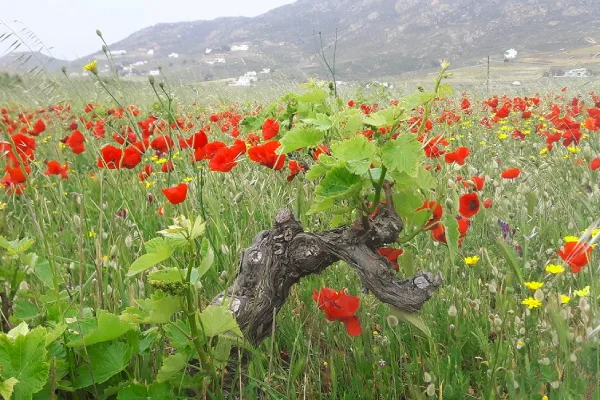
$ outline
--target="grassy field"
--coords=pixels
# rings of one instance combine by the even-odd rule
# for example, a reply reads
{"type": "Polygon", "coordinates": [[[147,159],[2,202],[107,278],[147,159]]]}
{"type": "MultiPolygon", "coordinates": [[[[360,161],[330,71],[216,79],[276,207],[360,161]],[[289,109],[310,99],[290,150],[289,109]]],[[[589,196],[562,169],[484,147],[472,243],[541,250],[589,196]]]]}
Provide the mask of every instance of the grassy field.
{"type": "MultiPolygon", "coordinates": [[[[193,326],[199,320],[205,333],[214,322],[203,316],[213,298],[233,284],[242,252],[260,231],[270,228],[279,209],[290,208],[307,230],[316,232],[351,223],[362,215],[352,199],[336,199],[336,205],[322,212],[308,212],[318,202],[323,179],[306,179],[307,170],[292,177],[288,162],[279,170],[252,159],[250,149],[268,142],[262,129],[266,119],[278,120],[280,142],[297,127],[318,127],[328,147],[358,137],[378,146],[368,174],[386,164],[377,157],[393,134],[418,136],[421,149],[436,145],[429,141],[438,136],[438,157],[427,157],[422,149],[417,152],[419,166],[429,167],[430,187],[392,177],[399,189],[396,207],[406,226],[394,247],[402,249],[397,276],[402,279],[423,270],[441,274],[444,282],[419,314],[421,322],[408,323],[390,313],[390,308],[364,289],[353,269],[341,262],[294,285],[269,338],[256,347],[245,344],[250,356],[235,379],[236,398],[304,399],[600,399],[599,309],[598,250],[592,248],[600,236],[600,171],[593,162],[600,157],[600,99],[590,93],[595,87],[578,80],[563,81],[512,87],[495,79],[488,94],[483,80],[467,82],[461,74],[445,81],[456,88],[418,102],[408,96],[420,82],[398,82],[395,91],[341,87],[339,100],[316,84],[303,88],[288,85],[235,90],[216,84],[183,86],[157,76],[155,84],[123,81],[90,73],[90,80],[70,82],[48,76],[41,84],[7,90],[0,94],[0,165],[5,173],[0,185],[0,321],[0,397],[20,399],[228,398],[220,389],[226,365],[218,357],[235,326],[198,340],[193,326]],[[131,266],[144,254],[154,254],[147,244],[180,215],[205,218],[206,231],[173,257],[152,261],[145,273],[131,274],[131,266]],[[311,297],[323,286],[360,297],[361,335],[350,336],[341,322],[328,322],[311,297]],[[202,129],[210,142],[244,140],[244,151],[229,172],[215,171],[211,154],[193,163],[194,150],[180,143],[202,129]],[[458,215],[462,196],[475,192],[480,200],[461,241],[451,221],[458,215]],[[433,238],[428,211],[415,212],[428,199],[442,205],[447,244],[433,238]],[[124,155],[110,159],[104,152],[109,144],[119,150],[136,146],[142,153],[132,167],[123,165],[124,155]],[[158,270],[185,270],[189,264],[199,279],[161,280],[158,270]],[[173,205],[162,190],[184,183],[189,187],[183,202],[173,205]],[[470,149],[463,166],[446,157],[460,147],[470,149]],[[382,110],[405,107],[407,112],[391,124],[382,110]],[[161,135],[174,139],[171,145],[149,144],[161,135]],[[519,168],[520,176],[504,180],[503,170],[519,168]],[[346,132],[351,118],[359,118],[355,130],[346,132]],[[476,188],[473,177],[485,178],[483,187],[476,188]],[[586,246],[587,253],[573,251],[572,245],[586,246]],[[295,120],[287,114],[295,100],[295,120]]],[[[315,145],[287,155],[313,169],[326,159],[312,156],[315,145]]],[[[377,187],[364,187],[359,192],[372,201],[377,187]]]]}

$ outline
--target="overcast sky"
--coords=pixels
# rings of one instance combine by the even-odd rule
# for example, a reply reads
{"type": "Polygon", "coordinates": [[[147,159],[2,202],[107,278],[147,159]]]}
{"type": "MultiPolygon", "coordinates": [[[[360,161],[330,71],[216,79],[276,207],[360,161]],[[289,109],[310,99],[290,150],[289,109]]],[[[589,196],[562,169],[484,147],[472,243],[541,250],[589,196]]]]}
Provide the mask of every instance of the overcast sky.
{"type": "MultiPolygon", "coordinates": [[[[8,30],[2,23],[6,24],[19,33],[25,26],[15,20],[22,22],[42,40],[47,47],[51,48],[52,55],[57,58],[72,60],[100,50],[102,44],[94,32],[100,28],[105,39],[109,44],[120,40],[139,29],[159,23],[211,19],[223,16],[256,16],[279,6],[294,2],[294,0],[217,0],[213,1],[201,0],[0,0],[0,35],[8,30]]],[[[5,54],[7,48],[14,40],[10,39],[0,44],[0,57],[5,54]]]]}

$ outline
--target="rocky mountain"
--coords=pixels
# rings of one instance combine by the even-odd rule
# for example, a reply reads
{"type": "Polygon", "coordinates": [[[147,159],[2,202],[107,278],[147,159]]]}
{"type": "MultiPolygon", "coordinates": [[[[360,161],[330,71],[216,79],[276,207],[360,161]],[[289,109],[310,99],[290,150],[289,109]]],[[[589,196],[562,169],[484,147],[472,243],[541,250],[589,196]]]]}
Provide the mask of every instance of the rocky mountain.
{"type": "MultiPolygon", "coordinates": [[[[117,62],[124,68],[123,73],[144,75],[156,73],[156,65],[193,75],[194,79],[207,80],[239,76],[248,71],[261,71],[266,74],[278,73],[287,78],[300,78],[318,73],[325,77],[325,70],[317,55],[323,46],[328,59],[332,61],[334,45],[337,45],[335,65],[338,80],[356,80],[396,75],[406,72],[435,68],[441,59],[450,59],[454,66],[467,65],[490,54],[501,59],[505,50],[515,47],[520,54],[538,51],[553,51],[583,47],[592,39],[600,43],[600,2],[596,0],[299,0],[253,18],[221,18],[213,20],[160,24],[143,29],[110,46],[117,62]]],[[[78,66],[95,57],[103,57],[103,53],[97,53],[73,63],[78,66]]]]}

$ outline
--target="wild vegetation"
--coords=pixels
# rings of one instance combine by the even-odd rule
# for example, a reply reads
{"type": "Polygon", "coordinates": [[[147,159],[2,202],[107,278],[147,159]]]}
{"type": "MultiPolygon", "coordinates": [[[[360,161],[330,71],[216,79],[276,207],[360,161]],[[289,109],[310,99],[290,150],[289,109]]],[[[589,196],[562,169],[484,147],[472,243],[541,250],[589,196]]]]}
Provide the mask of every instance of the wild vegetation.
{"type": "Polygon", "coordinates": [[[149,105],[123,100],[136,97],[117,76],[102,76],[91,62],[86,91],[63,75],[72,90],[51,104],[22,99],[14,91],[0,108],[0,328],[0,397],[11,399],[123,399],[216,398],[328,399],[390,398],[565,399],[600,398],[598,339],[598,241],[600,237],[600,95],[577,88],[515,96],[477,92],[456,93],[447,82],[447,62],[430,85],[397,97],[388,92],[375,98],[361,90],[343,99],[332,83],[309,82],[271,102],[184,102],[177,99],[177,88],[162,75],[147,82],[155,101],[149,105]]]}

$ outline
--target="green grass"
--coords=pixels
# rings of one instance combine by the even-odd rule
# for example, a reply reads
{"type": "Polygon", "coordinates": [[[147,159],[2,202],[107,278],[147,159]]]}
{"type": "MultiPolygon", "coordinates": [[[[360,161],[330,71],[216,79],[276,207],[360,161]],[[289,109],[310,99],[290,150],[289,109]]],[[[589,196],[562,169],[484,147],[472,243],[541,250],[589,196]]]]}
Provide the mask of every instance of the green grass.
{"type": "MultiPolygon", "coordinates": [[[[243,398],[257,398],[260,390],[272,399],[505,399],[567,399],[600,398],[598,337],[588,338],[585,332],[599,324],[598,250],[593,251],[592,262],[577,276],[567,272],[554,277],[543,271],[546,263],[561,264],[556,252],[566,235],[578,236],[600,216],[600,171],[590,172],[586,163],[600,155],[599,132],[588,132],[575,155],[558,143],[548,156],[539,153],[546,143],[534,133],[534,124],[548,122],[536,115],[529,121],[514,116],[488,131],[479,125],[480,118],[490,113],[479,106],[486,96],[470,88],[469,97],[476,111],[455,125],[435,124],[433,133],[451,138],[449,149],[467,145],[472,151],[466,166],[459,169],[446,164],[434,177],[449,194],[463,189],[456,176],[486,175],[482,198],[493,199],[493,207],[479,211],[455,261],[451,260],[447,249],[424,232],[403,247],[413,257],[413,269],[443,273],[444,283],[420,314],[432,337],[403,322],[396,325],[387,308],[370,294],[361,294],[360,282],[350,266],[335,264],[320,275],[308,277],[295,286],[277,320],[276,333],[252,352],[243,383],[243,398]],[[362,299],[358,314],[364,333],[350,338],[341,323],[327,321],[311,299],[312,289],[322,286],[348,290],[362,299]],[[542,281],[542,307],[530,310],[520,303],[524,298],[535,295],[521,281],[542,281]],[[519,166],[524,175],[513,182],[500,179],[502,169],[519,166]],[[523,142],[510,138],[512,128],[532,131],[523,142]],[[515,235],[503,239],[498,218],[509,224],[515,235]],[[481,261],[472,267],[465,265],[463,257],[478,255],[481,261]],[[590,285],[590,296],[578,297],[573,292],[590,285]],[[569,305],[559,305],[558,294],[571,296],[569,305]],[[584,157],[585,165],[575,165],[573,161],[584,157]],[[505,140],[497,138],[502,131],[510,135],[505,140]]],[[[77,157],[59,143],[69,122],[51,113],[43,113],[49,128],[38,139],[37,155],[24,196],[12,196],[0,191],[0,235],[10,240],[27,237],[37,239],[31,250],[48,261],[55,281],[41,279],[42,272],[4,254],[0,260],[5,268],[16,266],[20,279],[2,276],[0,280],[17,298],[10,325],[25,321],[30,326],[54,327],[65,318],[95,313],[100,307],[116,315],[154,291],[145,277],[126,278],[127,267],[142,253],[143,243],[170,224],[169,217],[201,215],[201,197],[207,217],[209,238],[216,253],[215,266],[203,277],[199,295],[203,306],[231,283],[237,272],[240,251],[251,244],[255,234],[270,227],[279,208],[291,208],[309,231],[329,228],[332,214],[305,215],[314,198],[314,184],[299,178],[287,183],[285,172],[273,172],[244,160],[228,174],[208,171],[205,164],[190,164],[186,152],[173,155],[175,170],[140,183],[135,170],[98,170],[96,160],[102,141],[87,140],[87,152],[77,157]],[[175,207],[167,203],[159,189],[181,182],[185,177],[191,180],[187,201],[175,207]],[[69,161],[69,180],[63,181],[44,175],[43,160],[69,161]],[[157,215],[162,204],[166,215],[157,215]],[[117,215],[126,208],[126,219],[117,215]]],[[[65,346],[62,337],[48,347],[56,387],[63,398],[114,398],[119,388],[131,381],[152,384],[163,359],[174,350],[176,331],[168,325],[159,327],[141,326],[118,340],[145,344],[124,370],[103,383],[68,394],[72,371],[87,364],[85,353],[65,346]]],[[[266,92],[256,87],[238,99],[239,93],[203,85],[196,87],[167,84],[177,117],[187,115],[201,127],[212,112],[233,108],[244,115],[278,97],[278,88],[266,92]]],[[[73,104],[70,115],[83,116],[83,103],[98,104],[100,112],[115,105],[107,93],[90,80],[54,90],[49,96],[18,93],[14,88],[2,95],[0,106],[32,113],[38,106],[61,102],[73,104]]],[[[157,100],[148,84],[109,81],[110,92],[123,104],[141,104],[143,117],[157,100]]],[[[578,89],[564,94],[557,90],[539,107],[546,112],[549,101],[567,104],[578,89]]],[[[172,391],[183,399],[189,395],[182,388],[194,379],[191,366],[172,391]]],[[[396,97],[396,93],[366,92],[365,99],[384,104],[385,97],[396,97]]],[[[445,108],[456,109],[459,96],[435,105],[434,118],[445,108]]],[[[213,125],[210,138],[230,140],[213,125]]],[[[34,398],[49,398],[51,387],[47,384],[34,398]]],[[[147,154],[144,163],[160,165],[147,154]]],[[[115,130],[128,121],[113,121],[115,130]]],[[[71,323],[70,331],[82,329],[71,323]]],[[[401,261],[399,276],[405,275],[401,261]]],[[[357,93],[343,93],[348,99],[357,93]]]]}

